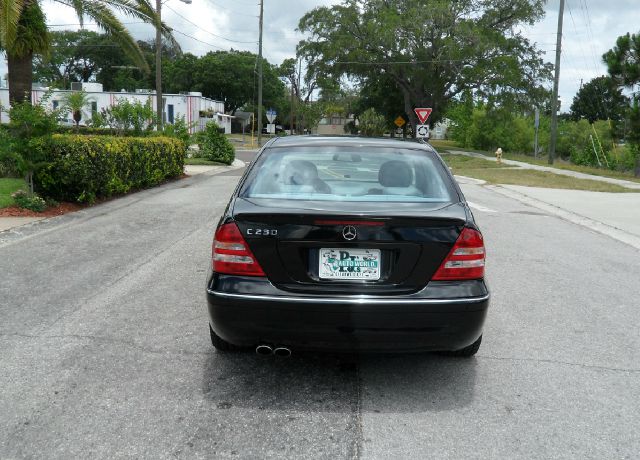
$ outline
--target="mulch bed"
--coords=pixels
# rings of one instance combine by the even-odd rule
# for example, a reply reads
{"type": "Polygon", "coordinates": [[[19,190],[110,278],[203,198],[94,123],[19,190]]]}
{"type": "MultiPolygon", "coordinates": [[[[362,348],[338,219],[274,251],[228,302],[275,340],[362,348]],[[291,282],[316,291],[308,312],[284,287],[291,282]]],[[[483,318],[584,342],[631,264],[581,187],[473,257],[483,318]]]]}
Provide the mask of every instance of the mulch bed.
{"type": "Polygon", "coordinates": [[[0,209],[0,217],[52,217],[62,215],[71,212],[77,211],[87,206],[74,203],[60,203],[58,206],[49,208],[42,212],[37,212],[13,206],[0,209]]]}
{"type": "MultiPolygon", "coordinates": [[[[74,212],[84,208],[93,206],[89,204],[83,204],[63,202],[57,206],[48,208],[42,212],[37,212],[13,206],[4,208],[0,208],[0,217],[53,217],[65,214],[70,212],[74,212]]],[[[182,175],[176,178],[169,179],[158,185],[162,185],[165,183],[184,179],[192,177],[184,172],[182,175]]],[[[119,195],[97,200],[93,205],[113,200],[126,195],[119,195]]],[[[135,193],[141,190],[132,190],[127,194],[135,193]]]]}

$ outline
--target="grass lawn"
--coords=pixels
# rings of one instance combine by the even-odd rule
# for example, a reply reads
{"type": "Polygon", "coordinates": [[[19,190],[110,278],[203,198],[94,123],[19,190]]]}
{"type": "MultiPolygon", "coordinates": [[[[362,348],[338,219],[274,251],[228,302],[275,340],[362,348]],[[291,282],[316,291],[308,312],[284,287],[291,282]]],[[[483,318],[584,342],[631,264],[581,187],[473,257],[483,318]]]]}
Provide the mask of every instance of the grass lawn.
{"type": "Polygon", "coordinates": [[[443,158],[452,169],[454,174],[484,180],[491,184],[505,184],[549,188],[595,191],[599,192],[632,193],[638,191],[613,184],[591,180],[579,179],[547,172],[514,168],[480,159],[455,155],[442,155],[443,158]]]}
{"type": "Polygon", "coordinates": [[[429,142],[438,152],[442,154],[446,154],[448,150],[453,150],[464,151],[475,152],[483,154],[487,154],[487,152],[481,152],[476,150],[460,147],[459,147],[455,141],[449,140],[430,140],[429,142]]]}
{"type": "MultiPolygon", "coordinates": [[[[576,165],[558,158],[552,166],[548,164],[547,156],[535,158],[524,154],[504,153],[502,158],[506,159],[544,166],[549,166],[559,169],[568,170],[599,176],[632,181],[640,183],[640,178],[634,177],[632,173],[628,172],[613,171],[608,169],[586,166],[576,165]]],[[[493,157],[494,155],[490,152],[458,147],[454,141],[446,140],[435,140],[430,143],[440,152],[444,154],[451,150],[455,150],[478,153],[484,155],[493,157]]]]}
{"type": "Polygon", "coordinates": [[[185,161],[185,165],[196,165],[217,166],[227,166],[226,164],[219,162],[207,160],[203,158],[186,158],[185,161]]]}
{"type": "Polygon", "coordinates": [[[469,157],[469,156],[449,154],[450,155],[445,154],[441,156],[453,170],[464,169],[514,169],[506,165],[488,161],[481,158],[469,157]]]}
{"type": "MultiPolygon", "coordinates": [[[[619,171],[615,171],[606,169],[572,164],[561,159],[557,159],[552,167],[565,170],[569,170],[593,175],[631,181],[640,183],[640,178],[634,177],[632,173],[628,173],[619,171]]],[[[550,166],[547,161],[546,157],[537,159],[521,154],[509,154],[507,155],[503,155],[503,158],[546,166],[550,166]]]]}
{"type": "Polygon", "coordinates": [[[26,190],[26,184],[23,179],[5,178],[0,178],[0,208],[8,207],[14,204],[11,194],[20,189],[21,188],[26,190]]]}

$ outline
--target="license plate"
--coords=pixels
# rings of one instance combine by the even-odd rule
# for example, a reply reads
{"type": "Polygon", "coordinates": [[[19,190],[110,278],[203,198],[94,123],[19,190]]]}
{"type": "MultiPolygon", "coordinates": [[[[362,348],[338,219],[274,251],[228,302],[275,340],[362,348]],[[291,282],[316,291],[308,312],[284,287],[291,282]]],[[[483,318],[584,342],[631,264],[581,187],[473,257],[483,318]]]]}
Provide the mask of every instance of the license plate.
{"type": "Polygon", "coordinates": [[[374,249],[352,249],[320,248],[319,275],[320,279],[368,280],[380,280],[380,264],[381,254],[380,250],[374,249]]]}

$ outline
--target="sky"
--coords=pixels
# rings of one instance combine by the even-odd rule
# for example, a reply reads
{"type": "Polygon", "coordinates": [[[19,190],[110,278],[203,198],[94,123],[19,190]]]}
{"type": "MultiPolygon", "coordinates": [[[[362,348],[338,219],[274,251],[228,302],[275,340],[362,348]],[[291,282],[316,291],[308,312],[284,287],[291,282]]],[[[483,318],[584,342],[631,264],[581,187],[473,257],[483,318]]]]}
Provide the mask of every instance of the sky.
{"type": "MultiPolygon", "coordinates": [[[[562,111],[568,111],[573,98],[580,86],[581,80],[586,83],[593,78],[607,73],[601,58],[602,54],[613,47],[617,37],[628,32],[640,33],[640,7],[637,0],[566,0],[561,65],[560,96],[562,103],[562,111]]],[[[257,0],[193,0],[190,5],[177,0],[165,0],[163,7],[163,20],[173,28],[177,39],[184,51],[200,55],[212,50],[244,49],[257,53],[258,24],[259,4],[257,0]]],[[[319,6],[337,4],[340,0],[265,0],[263,53],[269,62],[278,64],[288,57],[294,57],[296,45],[302,37],[296,30],[299,19],[308,11],[319,6]]],[[[546,52],[545,59],[549,62],[555,61],[556,35],[559,0],[549,0],[545,7],[546,15],[544,19],[532,27],[523,28],[523,34],[538,44],[538,48],[546,52]]],[[[49,0],[43,0],[48,23],[53,30],[78,29],[79,25],[73,11],[49,0]]],[[[154,31],[149,25],[137,23],[133,19],[122,18],[137,39],[148,39],[154,37],[154,31]]],[[[6,74],[6,60],[0,60],[0,75],[6,74]]],[[[94,30],[98,30],[89,23],[84,27],[94,30]]]]}

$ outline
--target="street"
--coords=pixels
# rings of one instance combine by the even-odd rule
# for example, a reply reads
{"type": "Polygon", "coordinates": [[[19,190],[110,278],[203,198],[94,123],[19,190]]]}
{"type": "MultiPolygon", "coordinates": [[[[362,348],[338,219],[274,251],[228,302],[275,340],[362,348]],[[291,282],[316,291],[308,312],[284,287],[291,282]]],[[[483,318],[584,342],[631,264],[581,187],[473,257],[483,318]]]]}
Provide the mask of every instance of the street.
{"type": "MultiPolygon", "coordinates": [[[[345,356],[293,352],[289,359],[243,354],[218,354],[211,346],[207,323],[205,288],[213,230],[243,170],[212,175],[206,173],[144,191],[10,233],[0,235],[0,458],[281,458],[374,459],[407,458],[453,459],[558,458],[631,459],[640,457],[640,322],[638,293],[640,266],[639,250],[478,185],[464,184],[463,189],[486,238],[492,302],[481,348],[475,359],[457,359],[434,354],[345,356]]],[[[240,153],[240,160],[251,161],[252,154],[240,153]]]]}

